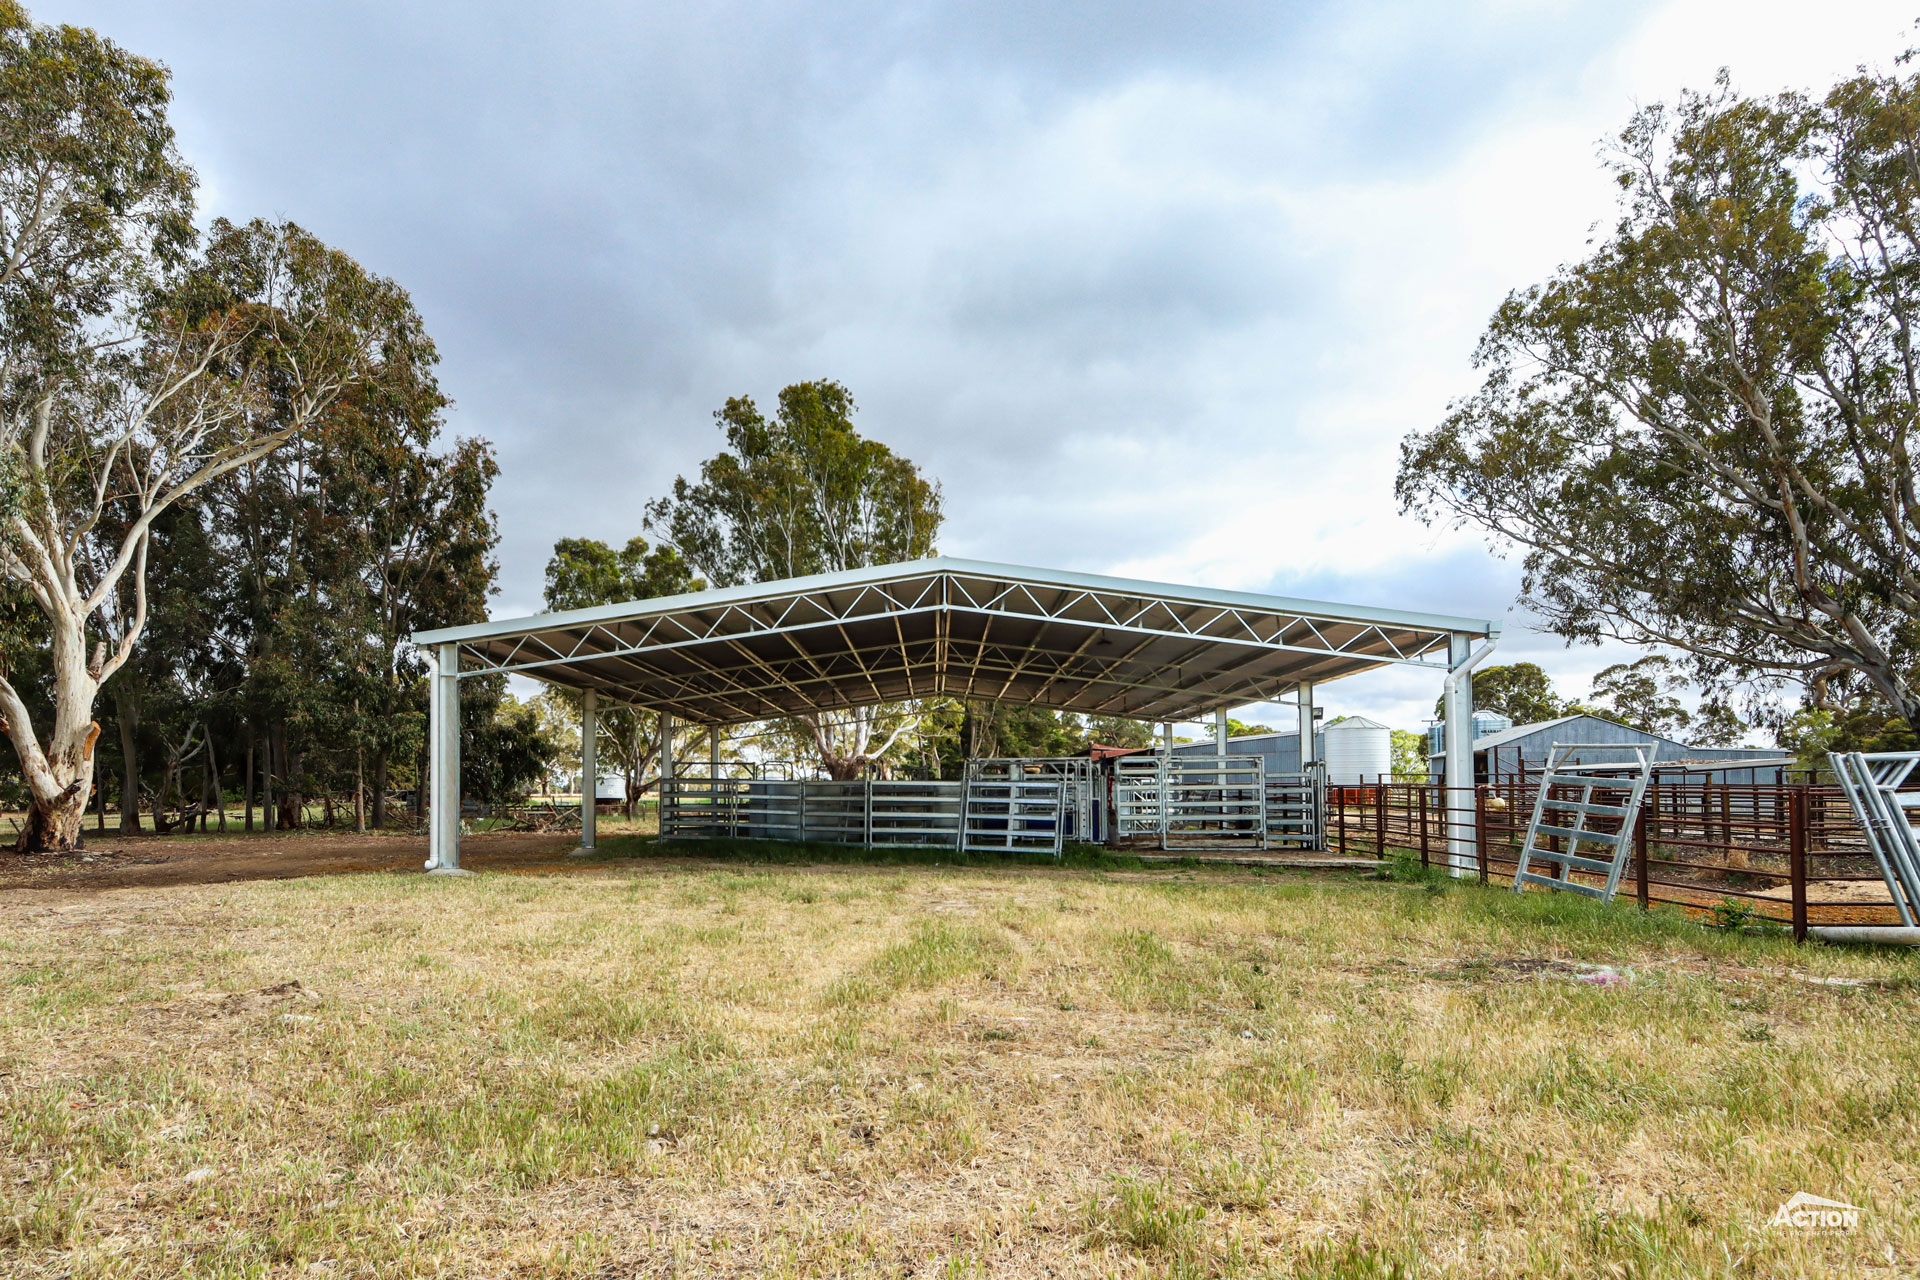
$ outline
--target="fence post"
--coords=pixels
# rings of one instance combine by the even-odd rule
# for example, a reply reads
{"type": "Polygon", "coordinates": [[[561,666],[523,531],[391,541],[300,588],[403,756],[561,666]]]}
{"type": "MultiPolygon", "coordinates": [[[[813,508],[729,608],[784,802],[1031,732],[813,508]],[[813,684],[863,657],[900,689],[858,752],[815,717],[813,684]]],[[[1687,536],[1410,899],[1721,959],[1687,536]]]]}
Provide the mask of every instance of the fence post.
{"type": "Polygon", "coordinates": [[[1476,785],[1474,789],[1475,829],[1475,842],[1479,881],[1483,884],[1488,883],[1490,873],[1485,798],[1481,789],[1476,785]]]}
{"type": "Polygon", "coordinates": [[[1636,888],[1638,904],[1643,911],[1648,910],[1650,906],[1648,818],[1644,805],[1636,816],[1634,840],[1636,875],[1636,888]]]}
{"type": "Polygon", "coordinates": [[[1337,825],[1336,852],[1341,856],[1347,856],[1347,838],[1345,818],[1345,787],[1338,787],[1335,792],[1336,821],[1337,825]]]}
{"type": "Polygon", "coordinates": [[[1428,828],[1428,784],[1421,784],[1418,789],[1419,821],[1419,845],[1422,870],[1430,868],[1430,858],[1428,828]]]}
{"type": "Polygon", "coordinates": [[[1387,823],[1386,819],[1387,785],[1383,774],[1377,781],[1376,794],[1376,832],[1377,856],[1383,860],[1387,855],[1387,823]]]}
{"type": "Polygon", "coordinates": [[[1804,942],[1808,934],[1807,820],[1806,790],[1795,790],[1790,802],[1790,874],[1793,934],[1796,942],[1804,942]]]}

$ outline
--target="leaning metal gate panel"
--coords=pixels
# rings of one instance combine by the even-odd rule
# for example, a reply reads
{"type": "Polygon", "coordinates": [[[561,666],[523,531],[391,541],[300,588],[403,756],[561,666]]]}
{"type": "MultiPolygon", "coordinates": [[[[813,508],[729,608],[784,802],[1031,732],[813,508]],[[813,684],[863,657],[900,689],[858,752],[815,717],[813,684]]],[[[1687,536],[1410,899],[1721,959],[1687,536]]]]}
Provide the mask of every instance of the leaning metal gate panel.
{"type": "Polygon", "coordinates": [[[1631,853],[1635,822],[1652,773],[1652,748],[1632,745],[1553,744],[1526,835],[1519,853],[1513,884],[1514,892],[1522,892],[1527,884],[1567,890],[1610,903],[1631,853]],[[1571,765],[1571,756],[1597,750],[1623,750],[1636,756],[1635,762],[1611,766],[1571,765]],[[1602,887],[1585,884],[1572,879],[1576,869],[1605,877],[1602,887]],[[1606,803],[1595,798],[1604,787],[1609,793],[1628,792],[1625,803],[1606,803]],[[1549,815],[1574,814],[1571,827],[1546,822],[1549,815]],[[1534,861],[1555,864],[1556,874],[1549,875],[1530,870],[1534,861]],[[1627,777],[1605,777],[1591,770],[1634,771],[1627,777]],[[1563,792],[1579,790],[1578,800],[1552,794],[1557,787],[1563,792]],[[1555,849],[1546,841],[1564,841],[1565,849],[1555,849]],[[1606,823],[1604,828],[1593,827],[1593,818],[1606,823]],[[1582,845],[1594,846],[1594,851],[1582,853],[1582,845]],[[1606,857],[1594,856],[1604,849],[1606,857]]]}
{"type": "Polygon", "coordinates": [[[1920,793],[1904,791],[1920,762],[1920,752],[1886,752],[1878,753],[1829,753],[1830,764],[1861,826],[1870,852],[1875,858],[1903,926],[1920,924],[1920,832],[1915,829],[1910,812],[1920,806],[1920,793]]]}

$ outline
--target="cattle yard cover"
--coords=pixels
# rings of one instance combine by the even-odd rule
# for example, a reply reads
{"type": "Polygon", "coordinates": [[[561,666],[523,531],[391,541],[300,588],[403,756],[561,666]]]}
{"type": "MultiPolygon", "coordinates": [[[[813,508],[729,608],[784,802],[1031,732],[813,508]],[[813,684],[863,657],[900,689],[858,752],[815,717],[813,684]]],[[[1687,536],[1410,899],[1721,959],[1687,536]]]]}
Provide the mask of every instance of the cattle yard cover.
{"type": "Polygon", "coordinates": [[[1334,604],[945,558],[924,560],[424,632],[413,637],[420,645],[457,646],[460,677],[513,672],[570,688],[599,690],[600,700],[660,710],[697,723],[726,724],[936,696],[1010,701],[1059,710],[1158,721],[1188,720],[1212,711],[1270,700],[1304,682],[1317,683],[1392,663],[1447,670],[1449,637],[1495,635],[1491,621],[1334,604]]]}

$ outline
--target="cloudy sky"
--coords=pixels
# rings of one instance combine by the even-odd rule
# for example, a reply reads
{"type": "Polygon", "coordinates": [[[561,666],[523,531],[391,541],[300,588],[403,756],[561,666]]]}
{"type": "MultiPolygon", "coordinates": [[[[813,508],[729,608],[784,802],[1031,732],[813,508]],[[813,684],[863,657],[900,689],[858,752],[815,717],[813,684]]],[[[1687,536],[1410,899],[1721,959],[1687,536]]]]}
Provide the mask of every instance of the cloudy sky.
{"type": "MultiPolygon", "coordinates": [[[[1471,386],[1470,347],[1501,295],[1576,257],[1612,198],[1595,153],[1635,106],[1707,84],[1723,64],[1748,91],[1822,85],[1863,62],[1886,65],[1913,37],[1912,6],[1875,3],[1578,3],[940,4],[245,3],[101,1],[34,5],[36,18],[89,25],[174,71],[177,127],[210,215],[290,217],[409,287],[442,351],[455,431],[496,444],[503,572],[496,616],[536,611],[545,556],[560,535],[622,540],[640,531],[641,506],[718,445],[710,414],[730,394],[770,401],[787,382],[832,376],[855,392],[861,428],[918,461],[945,485],[947,554],[1508,620],[1502,658],[1539,660],[1574,697],[1615,653],[1565,649],[1512,612],[1517,573],[1474,538],[1398,516],[1391,491],[1399,440],[1471,386]]],[[[1412,728],[1430,711],[1437,680],[1386,671],[1327,689],[1332,714],[1362,712],[1412,728]]]]}

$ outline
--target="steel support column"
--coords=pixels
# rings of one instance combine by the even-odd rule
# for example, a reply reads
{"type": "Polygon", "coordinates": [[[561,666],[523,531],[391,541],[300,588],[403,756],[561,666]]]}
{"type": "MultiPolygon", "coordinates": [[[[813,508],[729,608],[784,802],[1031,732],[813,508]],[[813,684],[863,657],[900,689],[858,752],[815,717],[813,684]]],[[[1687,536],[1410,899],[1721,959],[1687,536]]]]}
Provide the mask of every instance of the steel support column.
{"type": "Polygon", "coordinates": [[[1311,682],[1301,682],[1296,689],[1300,747],[1299,762],[1301,772],[1305,773],[1317,758],[1317,749],[1315,731],[1315,719],[1314,686],[1311,682]]]}
{"type": "MultiPolygon", "coordinates": [[[[1312,767],[1317,758],[1315,719],[1314,684],[1303,680],[1296,688],[1299,742],[1299,769],[1310,807],[1324,797],[1324,790],[1314,782],[1312,767]]],[[[1311,847],[1317,850],[1325,848],[1326,817],[1323,805],[1319,805],[1319,811],[1314,813],[1312,828],[1314,835],[1311,847]]]]}
{"type": "MultiPolygon", "coordinates": [[[[721,815],[730,812],[722,803],[722,790],[719,784],[721,749],[721,727],[717,724],[710,724],[708,730],[708,777],[707,794],[711,820],[709,828],[713,834],[731,837],[734,833],[729,819],[723,826],[721,815]]],[[[869,813],[868,830],[868,839],[871,844],[871,818],[869,813]]],[[[871,807],[871,787],[869,787],[869,807],[871,807]]]]}
{"type": "Polygon", "coordinates": [[[1229,745],[1230,735],[1227,712],[1223,709],[1215,712],[1215,734],[1216,754],[1223,757],[1229,754],[1229,745]]]}
{"type": "Polygon", "coordinates": [[[669,792],[675,777],[674,744],[674,719],[672,715],[663,711],[659,715],[659,747],[658,754],[659,776],[659,793],[657,833],[664,835],[666,830],[665,824],[669,805],[669,792]]]}
{"type": "Polygon", "coordinates": [[[1168,829],[1168,817],[1172,800],[1170,783],[1174,750],[1174,723],[1170,721],[1163,724],[1163,756],[1159,770],[1158,791],[1159,833],[1163,846],[1168,829]]]}
{"type": "Polygon", "coordinates": [[[581,801],[581,840],[578,852],[583,855],[595,851],[597,839],[597,784],[598,780],[597,753],[598,722],[597,711],[597,691],[590,688],[583,691],[581,731],[582,756],[581,801]]]}
{"type": "Polygon", "coordinates": [[[1477,871],[1475,784],[1473,750],[1473,692],[1469,667],[1473,637],[1457,632],[1449,637],[1449,677],[1443,714],[1444,788],[1449,872],[1456,877],[1473,876],[1477,871]]]}
{"type": "Polygon", "coordinates": [[[464,874],[459,864],[459,842],[461,813],[460,748],[459,648],[456,643],[440,643],[435,650],[436,658],[429,691],[429,857],[425,866],[431,874],[464,874]]]}

